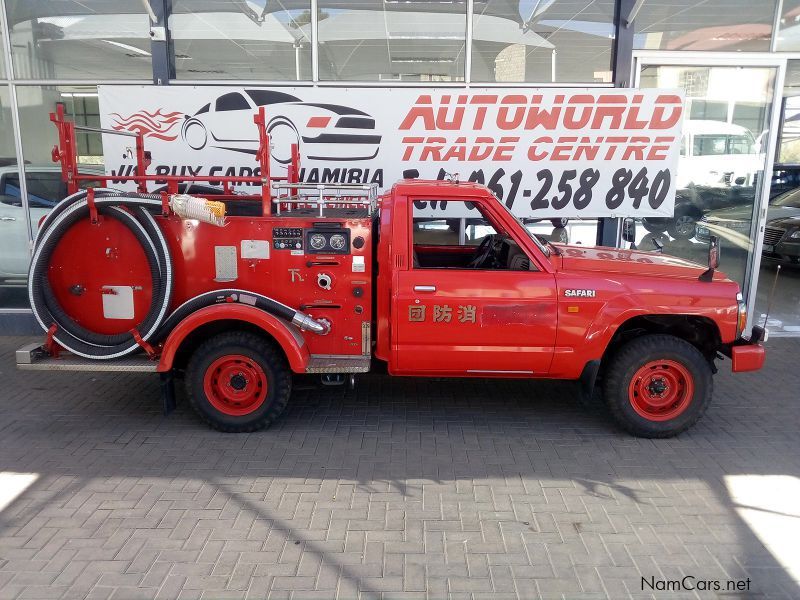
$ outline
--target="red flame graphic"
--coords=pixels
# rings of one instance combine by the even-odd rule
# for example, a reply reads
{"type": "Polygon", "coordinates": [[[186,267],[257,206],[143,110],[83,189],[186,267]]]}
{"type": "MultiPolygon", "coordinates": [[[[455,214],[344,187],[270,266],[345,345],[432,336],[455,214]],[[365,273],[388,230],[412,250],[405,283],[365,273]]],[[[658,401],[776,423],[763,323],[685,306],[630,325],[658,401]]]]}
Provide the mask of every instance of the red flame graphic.
{"type": "Polygon", "coordinates": [[[161,112],[164,110],[160,108],[155,112],[143,110],[134,113],[128,117],[124,117],[118,113],[110,113],[113,120],[112,129],[117,130],[122,130],[140,133],[145,137],[149,137],[171,142],[178,137],[177,133],[170,135],[168,134],[182,118],[184,113],[178,111],[172,112],[161,112]]]}

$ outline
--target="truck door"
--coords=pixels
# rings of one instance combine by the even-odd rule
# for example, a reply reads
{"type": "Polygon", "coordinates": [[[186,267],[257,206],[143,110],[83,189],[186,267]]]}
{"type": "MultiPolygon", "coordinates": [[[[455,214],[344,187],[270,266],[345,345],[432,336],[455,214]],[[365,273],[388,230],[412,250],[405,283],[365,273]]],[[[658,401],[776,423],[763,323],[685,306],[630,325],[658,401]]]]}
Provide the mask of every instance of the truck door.
{"type": "Polygon", "coordinates": [[[514,228],[507,232],[488,216],[489,212],[478,203],[468,212],[476,216],[466,219],[466,235],[459,234],[459,219],[425,217],[426,201],[409,202],[411,228],[409,242],[412,257],[406,269],[398,271],[393,319],[396,372],[462,375],[505,374],[512,376],[541,375],[547,373],[553,356],[557,325],[557,295],[554,275],[538,268],[521,247],[518,237],[528,235],[514,228]]]}

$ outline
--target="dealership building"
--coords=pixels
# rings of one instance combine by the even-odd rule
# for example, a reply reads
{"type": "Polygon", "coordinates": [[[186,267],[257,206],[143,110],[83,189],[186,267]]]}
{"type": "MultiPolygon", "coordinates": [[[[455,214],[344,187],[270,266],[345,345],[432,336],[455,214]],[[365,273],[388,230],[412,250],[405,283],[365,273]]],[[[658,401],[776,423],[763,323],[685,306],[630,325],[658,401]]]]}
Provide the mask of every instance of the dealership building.
{"type": "MultiPolygon", "coordinates": [[[[38,221],[66,193],[58,167],[51,159],[57,133],[48,116],[60,105],[72,120],[91,129],[102,126],[97,86],[170,86],[192,95],[197,86],[329,89],[330,99],[342,102],[363,88],[385,90],[384,106],[392,107],[394,90],[420,87],[449,89],[512,88],[524,93],[543,88],[682,88],[686,99],[674,216],[639,220],[634,244],[639,248],[705,262],[710,235],[721,238],[721,269],[743,287],[754,323],[764,319],[778,266],[782,266],[770,312],[771,334],[800,336],[800,194],[791,191],[800,187],[800,0],[454,0],[442,1],[348,0],[0,0],[0,241],[0,326],[4,332],[35,332],[24,284],[38,221]]],[[[571,219],[560,226],[546,218],[530,225],[534,232],[558,241],[626,247],[619,218],[571,219]]],[[[103,135],[88,129],[77,134],[78,159],[91,170],[104,168],[103,135]]]]}

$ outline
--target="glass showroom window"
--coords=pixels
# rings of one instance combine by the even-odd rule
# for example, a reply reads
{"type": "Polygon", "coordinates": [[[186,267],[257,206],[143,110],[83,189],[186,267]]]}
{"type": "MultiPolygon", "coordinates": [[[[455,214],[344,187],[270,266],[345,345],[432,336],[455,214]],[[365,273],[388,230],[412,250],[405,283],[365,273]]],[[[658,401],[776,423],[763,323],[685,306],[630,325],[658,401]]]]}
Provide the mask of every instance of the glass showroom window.
{"type": "Polygon", "coordinates": [[[614,32],[614,0],[601,0],[578,2],[568,0],[510,3],[504,0],[476,0],[474,5],[472,55],[472,82],[552,82],[607,83],[612,81],[611,61],[614,32]]]}
{"type": "Polygon", "coordinates": [[[634,25],[636,33],[633,47],[645,49],[715,51],[769,51],[777,0],[709,0],[700,2],[696,0],[672,0],[668,2],[644,2],[635,18],[634,25]]]}
{"type": "Polygon", "coordinates": [[[703,264],[707,261],[708,243],[711,236],[719,237],[722,258],[721,269],[726,275],[743,285],[748,277],[749,265],[759,258],[753,256],[753,223],[755,210],[758,205],[766,160],[767,137],[777,69],[769,67],[685,66],[645,65],[641,71],[640,84],[642,88],[683,89],[686,95],[686,111],[682,129],[682,140],[676,180],[677,191],[673,218],[643,218],[637,241],[639,249],[652,250],[659,242],[665,253],[703,264]]]}
{"type": "Polygon", "coordinates": [[[781,51],[800,51],[800,0],[783,0],[781,17],[779,21],[779,29],[776,35],[776,50],[781,51]]]}
{"type": "Polygon", "coordinates": [[[380,81],[419,81],[432,82],[463,81],[465,72],[466,1],[444,2],[393,0],[353,0],[343,2],[339,0],[319,0],[319,79],[324,80],[380,81]]]}
{"type": "Polygon", "coordinates": [[[291,81],[312,79],[311,64],[310,0],[290,0],[278,3],[266,2],[244,2],[240,0],[219,0],[215,2],[197,2],[193,0],[174,0],[172,13],[169,23],[174,46],[177,77],[185,79],[223,79],[291,81]]]}
{"type": "Polygon", "coordinates": [[[23,308],[27,306],[27,293],[25,287],[29,256],[29,236],[21,196],[10,105],[10,94],[8,86],[4,85],[0,89],[0,241],[0,308],[23,308]]]}
{"type": "MultiPolygon", "coordinates": [[[[67,116],[79,124],[97,125],[98,113],[96,88],[91,86],[16,86],[22,138],[31,226],[33,231],[28,231],[22,207],[19,176],[15,165],[2,169],[1,193],[3,200],[2,209],[15,211],[14,221],[0,221],[0,226],[9,225],[3,233],[3,248],[0,252],[0,270],[12,284],[6,287],[7,302],[0,301],[0,308],[27,306],[26,280],[29,260],[28,246],[30,234],[35,235],[40,221],[55,205],[67,195],[66,185],[61,178],[60,167],[51,160],[50,152],[57,139],[56,129],[49,119],[49,113],[54,112],[58,104],[63,104],[67,116]]],[[[76,137],[79,160],[86,165],[84,170],[102,172],[102,148],[100,134],[79,132],[76,137]]],[[[7,147],[14,148],[3,129],[1,141],[4,155],[7,147]]]]}
{"type": "Polygon", "coordinates": [[[75,0],[26,0],[6,2],[8,27],[11,33],[12,57],[15,77],[24,79],[152,79],[152,72],[148,17],[141,2],[130,0],[106,0],[102,2],[82,2],[75,0]]]}

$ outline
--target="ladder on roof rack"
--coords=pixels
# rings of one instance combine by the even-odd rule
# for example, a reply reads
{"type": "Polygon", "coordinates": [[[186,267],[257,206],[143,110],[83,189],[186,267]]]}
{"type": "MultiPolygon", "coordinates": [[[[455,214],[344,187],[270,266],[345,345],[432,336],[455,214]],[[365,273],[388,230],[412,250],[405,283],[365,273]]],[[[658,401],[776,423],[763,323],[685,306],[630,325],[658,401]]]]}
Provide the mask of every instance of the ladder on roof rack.
{"type": "Polygon", "coordinates": [[[319,217],[324,217],[326,208],[345,208],[361,207],[365,208],[368,216],[372,216],[377,210],[378,185],[374,184],[298,183],[281,182],[271,184],[276,193],[273,198],[276,208],[276,214],[281,215],[282,205],[286,205],[287,210],[293,205],[297,207],[310,206],[316,206],[319,210],[319,217]]]}

